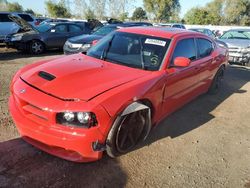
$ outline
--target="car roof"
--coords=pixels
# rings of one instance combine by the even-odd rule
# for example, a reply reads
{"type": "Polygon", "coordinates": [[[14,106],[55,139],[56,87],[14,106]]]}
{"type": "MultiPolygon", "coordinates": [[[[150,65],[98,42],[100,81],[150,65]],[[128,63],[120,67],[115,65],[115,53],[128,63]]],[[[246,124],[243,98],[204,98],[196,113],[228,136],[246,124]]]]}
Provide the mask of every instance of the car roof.
{"type": "Polygon", "coordinates": [[[228,30],[229,31],[249,31],[250,33],[250,29],[244,28],[237,28],[228,30]]]}
{"type": "Polygon", "coordinates": [[[166,38],[171,38],[176,35],[181,34],[192,34],[197,33],[189,30],[176,28],[168,27],[153,27],[148,26],[144,27],[128,27],[119,29],[119,31],[133,33],[137,34],[141,34],[155,36],[166,38]]]}
{"type": "Polygon", "coordinates": [[[0,11],[0,14],[26,14],[31,15],[29,13],[23,12],[12,12],[4,11],[0,11]]]}
{"type": "Polygon", "coordinates": [[[210,30],[206,28],[189,28],[189,30],[193,30],[191,29],[198,30],[210,30]]]}

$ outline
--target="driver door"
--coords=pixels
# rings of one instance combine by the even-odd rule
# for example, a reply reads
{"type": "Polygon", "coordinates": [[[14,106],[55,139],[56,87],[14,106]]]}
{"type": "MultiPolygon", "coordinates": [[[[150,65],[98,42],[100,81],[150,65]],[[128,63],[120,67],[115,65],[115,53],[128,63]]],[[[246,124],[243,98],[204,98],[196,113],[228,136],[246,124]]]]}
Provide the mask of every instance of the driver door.
{"type": "Polygon", "coordinates": [[[178,40],[175,46],[172,56],[169,68],[168,69],[166,75],[165,87],[163,101],[163,107],[162,111],[164,116],[171,113],[192,99],[197,96],[196,90],[199,86],[199,73],[198,75],[199,67],[199,61],[197,61],[197,53],[195,39],[193,38],[183,38],[178,40]],[[174,66],[174,60],[178,57],[185,57],[190,59],[191,61],[190,65],[186,67],[178,67],[174,66]]]}

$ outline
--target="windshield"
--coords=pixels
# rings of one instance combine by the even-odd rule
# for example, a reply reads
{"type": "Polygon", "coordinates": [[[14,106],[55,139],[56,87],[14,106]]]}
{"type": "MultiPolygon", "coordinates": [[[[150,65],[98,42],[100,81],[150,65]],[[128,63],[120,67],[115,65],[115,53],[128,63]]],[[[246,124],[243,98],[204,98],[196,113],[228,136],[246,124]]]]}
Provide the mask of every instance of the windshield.
{"type": "Polygon", "coordinates": [[[92,34],[96,35],[100,35],[104,36],[108,34],[113,31],[119,29],[116,27],[105,27],[105,26],[100,28],[92,34]]]}
{"type": "Polygon", "coordinates": [[[100,59],[106,60],[112,63],[119,64],[126,66],[142,69],[149,70],[159,70],[171,40],[163,38],[143,35],[123,32],[113,32],[105,37],[88,51],[87,55],[93,57],[100,59]]]}
{"type": "Polygon", "coordinates": [[[202,33],[205,33],[205,30],[203,29],[190,29],[190,30],[202,33]]]}
{"type": "Polygon", "coordinates": [[[53,27],[53,25],[47,24],[43,24],[36,27],[36,29],[40,32],[46,32],[53,27]]]}
{"type": "Polygon", "coordinates": [[[219,38],[223,39],[245,39],[250,40],[250,31],[229,31],[227,32],[219,38]]]}

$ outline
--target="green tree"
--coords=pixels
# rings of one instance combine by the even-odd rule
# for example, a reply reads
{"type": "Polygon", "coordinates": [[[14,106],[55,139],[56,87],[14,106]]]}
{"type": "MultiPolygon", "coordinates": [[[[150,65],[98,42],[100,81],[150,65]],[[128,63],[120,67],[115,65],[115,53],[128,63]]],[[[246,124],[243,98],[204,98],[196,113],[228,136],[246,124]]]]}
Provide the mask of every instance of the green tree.
{"type": "Polygon", "coordinates": [[[213,0],[212,2],[208,3],[203,7],[196,7],[191,9],[186,13],[185,17],[185,21],[189,24],[202,24],[223,25],[249,25],[250,23],[250,0],[213,0]]]}
{"type": "Polygon", "coordinates": [[[92,0],[91,3],[92,10],[95,10],[95,14],[98,19],[104,19],[105,13],[105,9],[107,1],[108,0],[92,0]]]}
{"type": "Polygon", "coordinates": [[[201,25],[206,24],[210,24],[208,19],[209,15],[209,12],[205,9],[201,7],[196,7],[191,9],[186,13],[185,18],[185,22],[188,24],[196,24],[201,25]]]}
{"type": "Polygon", "coordinates": [[[128,12],[123,12],[125,13],[121,13],[119,16],[119,20],[124,21],[127,19],[128,19],[128,12]]]}
{"type": "Polygon", "coordinates": [[[146,20],[147,19],[146,12],[142,7],[137,7],[133,13],[132,18],[132,20],[141,20],[139,21],[143,20],[146,20]]]}
{"type": "Polygon", "coordinates": [[[249,24],[250,8],[250,1],[248,0],[227,0],[225,4],[226,4],[225,7],[224,11],[225,15],[225,20],[227,24],[245,25],[249,24]]]}
{"type": "Polygon", "coordinates": [[[205,8],[208,13],[208,16],[210,16],[209,20],[210,24],[215,25],[219,25],[223,23],[223,10],[225,2],[224,0],[213,0],[212,2],[208,3],[207,2],[206,8],[205,8]]]}
{"type": "Polygon", "coordinates": [[[25,12],[29,14],[35,15],[35,12],[31,9],[26,9],[25,12]]]}
{"type": "Polygon", "coordinates": [[[91,19],[95,19],[96,17],[94,11],[93,11],[89,8],[88,8],[85,14],[85,19],[88,19],[86,20],[91,19]]]}
{"type": "Polygon", "coordinates": [[[8,11],[11,12],[22,12],[23,10],[23,8],[19,3],[15,2],[13,3],[9,3],[7,4],[8,8],[8,11]]]}
{"type": "Polygon", "coordinates": [[[8,4],[7,0],[0,0],[0,11],[8,11],[8,4]]]}
{"type": "Polygon", "coordinates": [[[147,12],[148,12],[154,15],[154,17],[156,20],[162,22],[160,21],[166,20],[164,21],[169,21],[171,16],[174,14],[176,14],[180,9],[180,5],[179,0],[143,0],[144,6],[147,12]]]}
{"type": "Polygon", "coordinates": [[[71,17],[71,15],[69,11],[67,9],[63,3],[59,2],[58,4],[56,3],[54,3],[50,0],[45,2],[47,10],[50,15],[50,16],[55,17],[71,17]]]}

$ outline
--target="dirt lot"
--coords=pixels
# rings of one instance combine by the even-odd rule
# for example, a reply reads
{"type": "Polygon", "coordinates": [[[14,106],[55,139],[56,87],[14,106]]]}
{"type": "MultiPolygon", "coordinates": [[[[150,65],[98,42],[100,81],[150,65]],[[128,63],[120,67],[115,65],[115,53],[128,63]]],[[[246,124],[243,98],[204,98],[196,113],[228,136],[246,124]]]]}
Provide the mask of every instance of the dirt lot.
{"type": "Polygon", "coordinates": [[[229,187],[236,188],[245,187],[250,188],[250,82],[250,70],[240,67],[228,67],[225,77],[222,91],[216,96],[203,95],[166,119],[154,130],[146,141],[133,152],[115,159],[111,159],[105,155],[101,161],[85,164],[77,164],[56,158],[38,150],[20,139],[15,127],[9,115],[7,104],[9,93],[8,89],[11,78],[16,71],[23,66],[39,59],[50,58],[62,52],[51,52],[40,57],[33,57],[0,47],[0,187],[198,187],[229,187]]]}

